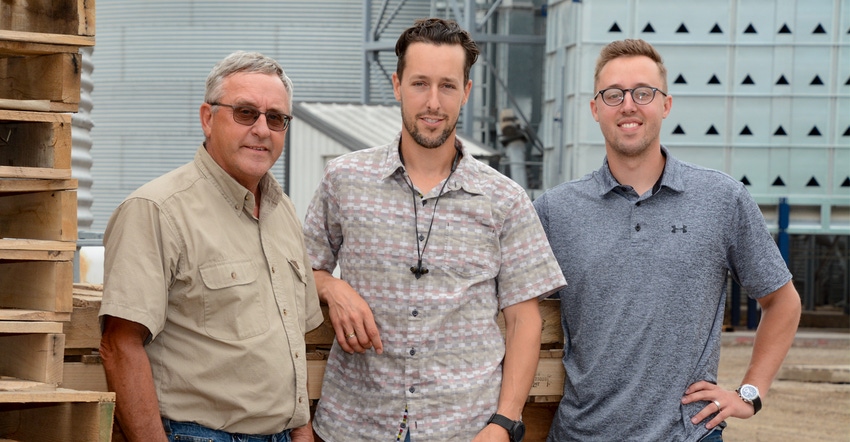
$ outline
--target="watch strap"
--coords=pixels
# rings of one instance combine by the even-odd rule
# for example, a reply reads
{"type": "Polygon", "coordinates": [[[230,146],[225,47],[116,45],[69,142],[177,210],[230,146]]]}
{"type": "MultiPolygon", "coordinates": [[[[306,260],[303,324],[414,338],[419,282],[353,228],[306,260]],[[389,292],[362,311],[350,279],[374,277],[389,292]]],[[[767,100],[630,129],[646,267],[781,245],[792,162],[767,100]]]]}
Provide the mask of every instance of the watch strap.
{"type": "Polygon", "coordinates": [[[501,415],[495,412],[488,420],[488,424],[493,423],[502,427],[507,430],[511,441],[514,442],[514,437],[513,430],[515,425],[515,421],[505,416],[501,415]]]}

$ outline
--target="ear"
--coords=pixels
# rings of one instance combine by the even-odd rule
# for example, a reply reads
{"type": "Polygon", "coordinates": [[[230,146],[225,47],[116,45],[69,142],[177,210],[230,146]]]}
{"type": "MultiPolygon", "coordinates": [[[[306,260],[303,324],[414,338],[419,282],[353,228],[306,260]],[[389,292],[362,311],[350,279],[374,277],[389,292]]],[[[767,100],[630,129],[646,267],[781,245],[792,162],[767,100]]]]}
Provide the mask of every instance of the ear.
{"type": "Polygon", "coordinates": [[[398,76],[397,72],[392,73],[392,80],[394,96],[397,101],[401,101],[400,86],[400,79],[398,76]]]}
{"type": "Polygon", "coordinates": [[[464,106],[466,104],[471,90],[472,84],[472,79],[468,80],[464,88],[464,95],[463,102],[464,106]]]}
{"type": "Polygon", "coordinates": [[[212,120],[213,116],[212,107],[210,104],[205,102],[201,106],[199,110],[200,121],[204,134],[207,139],[209,138],[212,128],[212,120]]]}
{"type": "Polygon", "coordinates": [[[672,95],[668,95],[663,98],[665,98],[664,103],[664,108],[662,116],[663,119],[667,119],[666,118],[671,110],[672,106],[672,95]]]}
{"type": "Polygon", "coordinates": [[[596,100],[595,99],[591,99],[589,103],[592,115],[595,121],[599,122],[598,112],[596,100]]]}

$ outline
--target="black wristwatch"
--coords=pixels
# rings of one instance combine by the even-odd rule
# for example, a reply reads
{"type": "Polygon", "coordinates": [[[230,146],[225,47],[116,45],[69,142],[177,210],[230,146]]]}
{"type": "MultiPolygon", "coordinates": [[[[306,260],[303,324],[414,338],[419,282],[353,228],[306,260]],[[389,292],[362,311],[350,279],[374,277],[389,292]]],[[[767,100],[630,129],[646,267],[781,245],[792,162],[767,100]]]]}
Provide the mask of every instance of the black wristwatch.
{"type": "Polygon", "coordinates": [[[514,421],[500,414],[494,413],[487,422],[488,424],[493,423],[505,428],[508,432],[511,442],[522,442],[525,434],[525,424],[520,420],[514,421]]]}
{"type": "Polygon", "coordinates": [[[754,415],[759,412],[762,407],[762,403],[759,392],[758,388],[752,385],[748,384],[742,384],[736,391],[741,399],[745,402],[752,405],[754,409],[754,415]]]}

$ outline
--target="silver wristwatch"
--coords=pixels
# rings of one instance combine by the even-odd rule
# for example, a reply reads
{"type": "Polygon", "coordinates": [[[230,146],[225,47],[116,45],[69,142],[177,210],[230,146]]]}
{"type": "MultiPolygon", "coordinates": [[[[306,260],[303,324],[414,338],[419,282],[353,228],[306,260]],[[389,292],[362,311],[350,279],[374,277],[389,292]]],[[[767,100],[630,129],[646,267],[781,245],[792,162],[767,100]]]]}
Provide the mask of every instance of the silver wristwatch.
{"type": "Polygon", "coordinates": [[[758,388],[753,385],[749,384],[742,384],[736,391],[741,399],[745,402],[752,405],[754,409],[754,414],[758,413],[762,407],[762,403],[759,392],[758,388]]]}

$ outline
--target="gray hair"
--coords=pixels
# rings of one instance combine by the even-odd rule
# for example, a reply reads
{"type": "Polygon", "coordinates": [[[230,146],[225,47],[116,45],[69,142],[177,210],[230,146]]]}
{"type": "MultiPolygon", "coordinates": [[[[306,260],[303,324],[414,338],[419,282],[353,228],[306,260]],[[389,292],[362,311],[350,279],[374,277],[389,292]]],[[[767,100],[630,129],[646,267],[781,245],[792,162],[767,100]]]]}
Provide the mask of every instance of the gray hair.
{"type": "Polygon", "coordinates": [[[281,79],[289,99],[288,105],[291,112],[293,88],[292,82],[277,61],[258,52],[236,51],[226,57],[214,66],[206,80],[206,87],[204,100],[208,103],[218,102],[223,94],[221,87],[224,79],[233,74],[244,72],[274,75],[281,79]]]}

